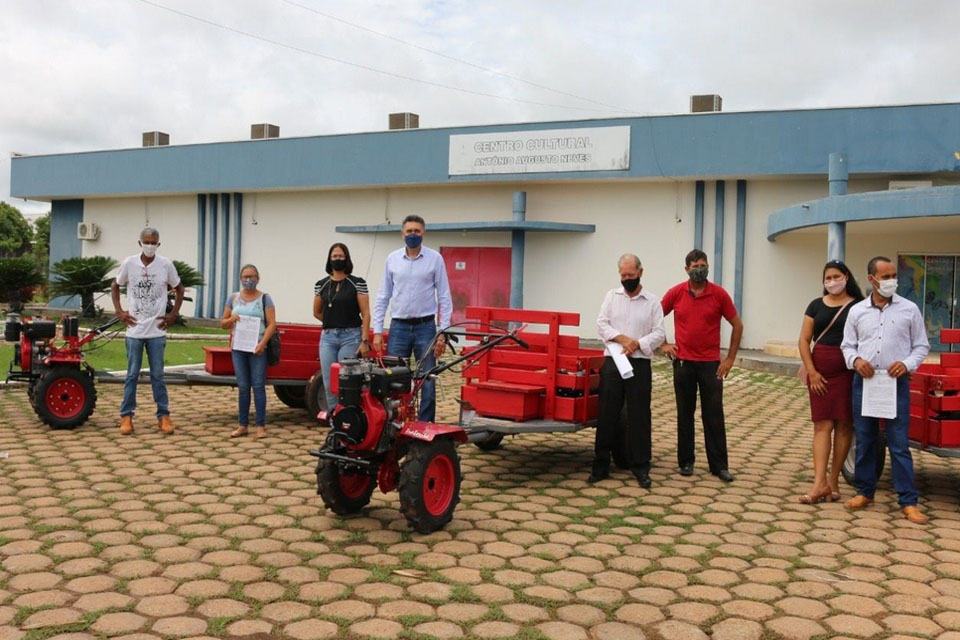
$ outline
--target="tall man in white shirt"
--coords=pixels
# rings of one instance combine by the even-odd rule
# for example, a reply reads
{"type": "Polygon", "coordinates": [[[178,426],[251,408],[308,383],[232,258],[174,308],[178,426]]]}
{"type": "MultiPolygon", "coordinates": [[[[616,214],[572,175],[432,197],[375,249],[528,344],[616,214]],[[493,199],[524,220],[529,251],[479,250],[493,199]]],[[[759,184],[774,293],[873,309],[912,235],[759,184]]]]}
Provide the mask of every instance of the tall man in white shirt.
{"type": "Polygon", "coordinates": [[[641,487],[650,489],[651,439],[651,391],[652,383],[651,360],[655,350],[664,342],[663,311],[658,297],[646,290],[639,284],[643,271],[640,259],[635,254],[625,254],[617,261],[621,286],[608,291],[601,306],[597,321],[599,335],[603,339],[607,353],[600,374],[600,413],[596,431],[595,452],[589,483],[594,483],[609,476],[611,448],[627,446],[631,469],[641,487]],[[624,379],[611,354],[624,355],[632,369],[632,376],[624,379]],[[620,415],[625,400],[627,407],[627,434],[620,433],[620,415]]]}
{"type": "MultiPolygon", "coordinates": [[[[433,349],[429,348],[438,330],[449,328],[453,308],[452,299],[444,261],[441,254],[421,244],[425,235],[425,221],[419,215],[408,215],[403,221],[400,232],[406,246],[389,254],[385,264],[383,279],[376,300],[373,313],[374,336],[373,349],[382,352],[384,324],[387,308],[391,308],[391,322],[388,340],[387,355],[408,358],[413,352],[422,371],[434,366],[435,358],[442,354],[446,344],[445,335],[438,336],[433,349]]],[[[435,421],[435,382],[429,379],[423,384],[420,402],[419,419],[423,421],[435,421]]]]}
{"type": "Polygon", "coordinates": [[[141,231],[139,243],[142,252],[126,258],[121,265],[119,272],[111,287],[112,299],[116,315],[127,326],[125,342],[127,359],[127,372],[124,387],[124,395],[120,410],[121,419],[120,433],[125,436],[134,432],[133,419],[136,407],[136,393],[144,349],[147,353],[153,397],[157,407],[158,426],[163,433],[173,433],[174,429],[170,416],[167,392],[164,379],[164,357],[167,328],[176,321],[183,300],[184,288],[172,261],[156,253],[159,246],[159,231],[148,226],[141,231]],[[169,289],[175,289],[176,295],[173,311],[166,312],[169,289]],[[126,286],[127,310],[121,309],[120,286],[126,286]]]}
{"type": "Polygon", "coordinates": [[[909,375],[921,365],[930,349],[922,315],[914,303],[897,295],[897,268],[891,259],[879,256],[869,260],[867,277],[873,289],[868,297],[850,308],[841,347],[848,368],[855,370],[852,398],[856,444],[855,483],[858,494],[846,502],[847,508],[856,509],[865,507],[873,501],[877,480],[877,464],[879,452],[877,446],[879,419],[861,415],[864,380],[873,378],[879,371],[896,379],[896,418],[885,420],[886,439],[890,450],[893,485],[898,494],[902,513],[909,521],[920,524],[928,520],[917,508],[918,494],[915,488],[912,457],[908,447],[909,413],[909,375]]]}

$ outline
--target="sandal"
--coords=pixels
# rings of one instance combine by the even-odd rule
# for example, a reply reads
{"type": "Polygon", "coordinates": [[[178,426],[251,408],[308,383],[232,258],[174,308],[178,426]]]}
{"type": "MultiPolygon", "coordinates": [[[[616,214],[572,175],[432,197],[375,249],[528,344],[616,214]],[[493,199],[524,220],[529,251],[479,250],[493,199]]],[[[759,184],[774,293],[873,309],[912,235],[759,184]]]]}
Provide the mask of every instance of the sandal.
{"type": "Polygon", "coordinates": [[[824,492],[820,494],[816,495],[806,494],[799,497],[798,502],[802,504],[818,504],[826,501],[831,494],[829,489],[824,492]]]}
{"type": "Polygon", "coordinates": [[[832,491],[830,492],[829,501],[831,502],[835,502],[840,500],[841,498],[841,494],[837,491],[832,491]]]}
{"type": "Polygon", "coordinates": [[[244,426],[240,426],[230,433],[230,438],[235,438],[244,436],[248,435],[248,428],[244,426]]]}

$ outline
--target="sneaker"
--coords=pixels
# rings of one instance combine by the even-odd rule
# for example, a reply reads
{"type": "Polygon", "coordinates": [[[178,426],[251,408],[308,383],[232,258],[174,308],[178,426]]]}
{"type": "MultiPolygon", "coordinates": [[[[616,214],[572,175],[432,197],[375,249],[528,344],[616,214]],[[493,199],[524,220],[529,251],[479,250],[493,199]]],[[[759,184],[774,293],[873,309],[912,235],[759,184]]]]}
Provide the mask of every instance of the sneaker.
{"type": "Polygon", "coordinates": [[[174,426],[169,415],[166,415],[159,418],[158,425],[161,431],[165,434],[172,434],[174,431],[174,426]]]}
{"type": "Polygon", "coordinates": [[[134,427],[131,415],[121,416],[120,427],[120,431],[121,435],[131,435],[134,431],[134,427]]]}

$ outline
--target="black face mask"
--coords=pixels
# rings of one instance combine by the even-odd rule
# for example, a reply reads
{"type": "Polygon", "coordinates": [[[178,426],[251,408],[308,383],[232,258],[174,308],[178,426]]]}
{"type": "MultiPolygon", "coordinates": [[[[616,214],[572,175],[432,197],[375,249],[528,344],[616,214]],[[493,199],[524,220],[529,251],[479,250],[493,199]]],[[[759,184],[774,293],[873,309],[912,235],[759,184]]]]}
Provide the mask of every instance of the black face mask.
{"type": "Polygon", "coordinates": [[[345,259],[331,259],[331,265],[332,269],[338,271],[342,271],[346,268],[347,262],[345,259]]]}
{"type": "Polygon", "coordinates": [[[629,293],[636,291],[639,286],[640,282],[640,278],[638,277],[636,278],[621,280],[621,283],[625,290],[629,293]]]}

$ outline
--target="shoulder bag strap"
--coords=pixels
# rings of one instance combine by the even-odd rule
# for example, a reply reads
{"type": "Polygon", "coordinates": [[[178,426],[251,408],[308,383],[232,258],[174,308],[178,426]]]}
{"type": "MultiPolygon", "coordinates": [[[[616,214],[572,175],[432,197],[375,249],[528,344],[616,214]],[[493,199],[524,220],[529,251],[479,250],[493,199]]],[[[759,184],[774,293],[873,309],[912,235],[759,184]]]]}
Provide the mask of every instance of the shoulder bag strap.
{"type": "Polygon", "coordinates": [[[834,324],[843,310],[854,301],[850,300],[841,307],[838,311],[833,317],[828,325],[814,341],[813,346],[825,335],[834,324]]]}

